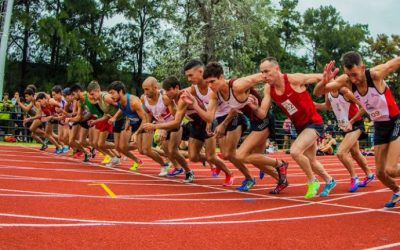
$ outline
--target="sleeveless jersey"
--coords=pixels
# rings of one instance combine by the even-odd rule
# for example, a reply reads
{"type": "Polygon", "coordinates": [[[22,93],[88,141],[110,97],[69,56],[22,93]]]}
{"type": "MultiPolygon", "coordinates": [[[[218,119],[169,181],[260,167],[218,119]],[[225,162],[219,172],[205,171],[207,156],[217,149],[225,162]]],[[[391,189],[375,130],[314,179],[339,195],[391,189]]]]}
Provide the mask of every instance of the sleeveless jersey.
{"type": "Polygon", "coordinates": [[[118,108],[122,110],[123,115],[127,117],[130,121],[132,123],[137,123],[141,121],[141,120],[138,115],[137,112],[132,111],[130,107],[130,100],[131,94],[128,94],[127,92],[126,96],[127,102],[125,107],[123,107],[120,102],[121,101],[117,102],[117,104],[118,108]]]}
{"type": "Polygon", "coordinates": [[[302,131],[308,123],[316,124],[323,124],[323,120],[319,113],[317,112],[314,104],[309,94],[306,90],[300,93],[296,92],[291,86],[287,74],[284,74],[284,79],[285,89],[282,95],[277,94],[274,86],[271,86],[271,97],[275,102],[293,123],[297,130],[302,131]]]}
{"type": "Polygon", "coordinates": [[[356,86],[352,83],[352,90],[355,96],[361,103],[363,107],[369,115],[373,121],[388,121],[392,118],[397,116],[400,112],[398,107],[392,95],[389,87],[385,84],[385,89],[383,93],[381,93],[377,90],[373,81],[369,70],[367,69],[365,72],[368,87],[366,95],[361,95],[358,90],[356,86]]]}
{"type": "MultiPolygon", "coordinates": [[[[344,127],[349,121],[351,119],[358,113],[359,109],[357,105],[355,103],[347,101],[342,94],[339,93],[336,97],[330,92],[328,94],[328,99],[331,105],[333,111],[335,115],[338,122],[339,127],[344,127]]],[[[357,121],[361,121],[361,117],[360,116],[357,121]]]]}
{"type": "MultiPolygon", "coordinates": [[[[229,105],[224,102],[221,102],[218,98],[217,102],[217,106],[215,116],[215,118],[221,117],[227,115],[231,109],[229,105]]],[[[209,94],[212,92],[211,88],[208,87],[208,91],[206,95],[202,95],[197,85],[194,85],[195,92],[197,96],[204,104],[207,108],[209,101],[209,94]]]]}
{"type": "Polygon", "coordinates": [[[170,121],[174,119],[174,117],[171,112],[168,108],[164,103],[163,99],[163,95],[160,91],[157,101],[156,105],[151,105],[146,95],[143,95],[144,103],[144,105],[146,109],[154,118],[157,122],[165,122],[170,121]]]}

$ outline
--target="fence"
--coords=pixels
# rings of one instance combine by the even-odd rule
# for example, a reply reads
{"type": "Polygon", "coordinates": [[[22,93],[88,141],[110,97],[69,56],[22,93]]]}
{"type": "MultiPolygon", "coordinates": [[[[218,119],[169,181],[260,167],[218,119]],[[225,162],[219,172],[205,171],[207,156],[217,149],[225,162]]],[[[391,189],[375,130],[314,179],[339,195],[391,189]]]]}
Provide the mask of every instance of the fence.
{"type": "MultiPolygon", "coordinates": [[[[3,141],[5,135],[11,135],[15,137],[20,141],[28,142],[32,141],[30,134],[29,128],[23,127],[23,113],[19,112],[8,112],[0,111],[0,141],[3,141]]],[[[291,130],[291,134],[287,133],[283,130],[283,121],[276,120],[274,125],[275,129],[275,135],[272,139],[277,145],[279,149],[289,149],[292,143],[297,135],[293,127],[291,130]]],[[[360,146],[363,148],[371,148],[373,144],[372,141],[373,133],[369,131],[367,139],[360,140],[360,146]]],[[[336,137],[337,141],[340,143],[342,137],[340,131],[334,129],[332,132],[333,136],[336,137]]]]}

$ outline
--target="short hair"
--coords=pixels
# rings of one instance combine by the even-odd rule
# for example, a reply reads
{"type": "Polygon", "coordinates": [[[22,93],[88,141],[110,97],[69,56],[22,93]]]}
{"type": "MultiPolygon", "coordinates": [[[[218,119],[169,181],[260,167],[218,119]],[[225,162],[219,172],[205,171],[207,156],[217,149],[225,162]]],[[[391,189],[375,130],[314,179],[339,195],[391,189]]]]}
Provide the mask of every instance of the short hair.
{"type": "Polygon", "coordinates": [[[159,87],[157,79],[154,77],[150,76],[148,77],[144,80],[144,81],[142,85],[146,82],[149,82],[150,83],[152,87],[156,87],[157,88],[159,87]]]}
{"type": "Polygon", "coordinates": [[[71,89],[68,87],[67,87],[63,89],[63,94],[64,96],[68,96],[72,94],[71,89]]]}
{"type": "Polygon", "coordinates": [[[203,75],[203,79],[206,79],[210,77],[215,77],[219,78],[220,76],[224,74],[223,68],[221,64],[217,62],[212,62],[208,63],[204,71],[203,75]]]}
{"type": "Polygon", "coordinates": [[[82,87],[78,84],[76,84],[71,87],[70,88],[70,89],[72,93],[75,92],[79,91],[83,91],[82,87]]]}
{"type": "Polygon", "coordinates": [[[107,91],[114,90],[118,92],[121,91],[125,94],[126,93],[125,90],[126,89],[124,83],[121,81],[115,81],[113,82],[108,86],[107,91]]]}
{"type": "Polygon", "coordinates": [[[185,64],[184,69],[184,71],[186,71],[196,67],[204,67],[204,65],[200,60],[196,59],[193,59],[191,60],[185,64]]]}
{"type": "Polygon", "coordinates": [[[59,85],[55,85],[52,89],[51,91],[56,93],[57,94],[61,93],[62,91],[62,87],[59,85]]]}
{"type": "Polygon", "coordinates": [[[87,91],[90,92],[96,90],[101,90],[101,88],[98,82],[99,81],[93,80],[88,84],[87,91]]]}
{"type": "Polygon", "coordinates": [[[34,96],[35,94],[34,90],[30,88],[26,88],[24,91],[24,95],[27,95],[34,96]]]}
{"type": "Polygon", "coordinates": [[[36,97],[36,101],[41,100],[46,98],[46,94],[43,92],[39,92],[36,97]]]}
{"type": "Polygon", "coordinates": [[[348,69],[352,69],[355,65],[361,65],[362,61],[361,55],[357,52],[353,51],[349,51],[342,55],[341,60],[342,66],[348,69]]]}
{"type": "Polygon", "coordinates": [[[30,84],[25,88],[29,88],[33,90],[35,94],[37,92],[37,88],[34,84],[30,84]]]}
{"type": "Polygon", "coordinates": [[[268,61],[276,65],[280,65],[279,64],[276,58],[274,57],[265,57],[267,58],[263,58],[260,63],[261,64],[265,62],[266,61],[268,61]]]}
{"type": "Polygon", "coordinates": [[[173,76],[170,76],[168,77],[164,80],[162,84],[162,88],[165,90],[170,90],[172,88],[176,88],[176,86],[179,86],[179,90],[181,88],[181,84],[177,77],[173,76]]]}

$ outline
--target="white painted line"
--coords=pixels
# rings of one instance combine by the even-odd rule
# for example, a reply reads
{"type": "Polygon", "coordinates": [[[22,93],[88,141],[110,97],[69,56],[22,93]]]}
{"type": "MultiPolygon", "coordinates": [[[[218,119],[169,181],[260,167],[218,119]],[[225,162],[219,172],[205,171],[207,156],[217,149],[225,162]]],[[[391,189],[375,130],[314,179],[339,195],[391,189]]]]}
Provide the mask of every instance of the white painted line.
{"type": "Polygon", "coordinates": [[[391,248],[400,246],[400,242],[396,242],[396,243],[389,244],[375,247],[369,248],[365,250],[378,250],[391,248]]]}

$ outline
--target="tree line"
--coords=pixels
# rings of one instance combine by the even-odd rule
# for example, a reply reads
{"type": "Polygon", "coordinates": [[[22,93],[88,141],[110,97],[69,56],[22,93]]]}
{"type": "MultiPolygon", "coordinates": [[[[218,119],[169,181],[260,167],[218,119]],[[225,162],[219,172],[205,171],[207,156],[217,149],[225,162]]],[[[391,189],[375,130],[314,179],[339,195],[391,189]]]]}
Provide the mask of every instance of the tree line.
{"type": "MultiPolygon", "coordinates": [[[[351,24],[345,20],[334,6],[322,6],[318,8],[311,8],[302,13],[297,10],[298,0],[281,0],[277,6],[266,0],[78,0],[16,0],[15,3],[9,40],[6,76],[6,91],[22,90],[28,84],[34,83],[41,89],[48,89],[55,84],[66,85],[79,82],[83,85],[95,78],[104,86],[114,80],[122,80],[135,91],[140,93],[140,85],[146,75],[150,74],[161,80],[169,75],[175,75],[183,80],[182,65],[191,58],[199,58],[205,63],[215,60],[223,63],[229,78],[256,72],[260,60],[267,56],[275,56],[280,63],[283,71],[292,72],[320,72],[325,64],[332,59],[339,61],[341,54],[350,50],[359,51],[365,58],[367,65],[372,66],[400,54],[400,35],[381,34],[371,38],[367,24],[351,24]],[[107,26],[107,20],[116,16],[120,16],[127,20],[112,27],[107,26]]],[[[396,98],[400,101],[400,71],[388,78],[392,84],[396,98]]]]}

